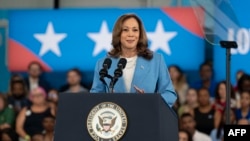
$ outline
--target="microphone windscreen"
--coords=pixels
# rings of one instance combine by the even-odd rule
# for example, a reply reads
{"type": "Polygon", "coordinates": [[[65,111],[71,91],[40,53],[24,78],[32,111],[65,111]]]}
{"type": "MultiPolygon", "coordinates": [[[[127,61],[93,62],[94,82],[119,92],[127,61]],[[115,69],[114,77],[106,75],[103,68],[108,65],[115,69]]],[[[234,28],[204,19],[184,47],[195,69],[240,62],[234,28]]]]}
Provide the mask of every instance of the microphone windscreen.
{"type": "Polygon", "coordinates": [[[121,65],[123,69],[124,69],[127,63],[127,60],[125,58],[121,58],[118,63],[118,67],[121,65]]]}
{"type": "Polygon", "coordinates": [[[103,67],[105,68],[106,66],[108,70],[109,69],[112,63],[112,60],[110,58],[106,58],[103,63],[103,67]]]}

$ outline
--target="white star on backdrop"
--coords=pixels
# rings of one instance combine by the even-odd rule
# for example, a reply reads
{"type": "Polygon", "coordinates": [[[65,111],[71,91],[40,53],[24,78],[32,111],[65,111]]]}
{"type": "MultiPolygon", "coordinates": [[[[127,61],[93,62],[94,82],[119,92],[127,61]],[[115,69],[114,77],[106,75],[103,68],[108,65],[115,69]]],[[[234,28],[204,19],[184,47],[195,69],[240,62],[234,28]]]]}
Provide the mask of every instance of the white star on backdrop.
{"type": "Polygon", "coordinates": [[[106,51],[110,51],[112,38],[112,34],[113,33],[109,32],[108,28],[107,23],[106,21],[103,21],[99,32],[95,33],[88,33],[87,36],[92,39],[92,40],[96,42],[95,43],[94,51],[92,55],[94,56],[98,55],[101,51],[105,50],[106,51]]]}
{"type": "Polygon", "coordinates": [[[60,49],[58,44],[68,35],[65,33],[55,33],[54,28],[52,22],[49,22],[47,26],[46,32],[44,34],[38,33],[34,34],[34,36],[37,40],[41,42],[42,45],[39,53],[39,56],[43,56],[45,54],[49,51],[51,51],[55,54],[60,57],[61,55],[60,49]]]}
{"type": "Polygon", "coordinates": [[[166,54],[171,55],[171,49],[170,51],[169,41],[174,38],[177,34],[177,32],[165,32],[164,29],[163,24],[161,20],[158,20],[156,27],[154,32],[147,32],[147,36],[148,38],[151,42],[150,50],[151,49],[153,51],[158,51],[156,50],[160,49],[166,53],[166,54]]]}

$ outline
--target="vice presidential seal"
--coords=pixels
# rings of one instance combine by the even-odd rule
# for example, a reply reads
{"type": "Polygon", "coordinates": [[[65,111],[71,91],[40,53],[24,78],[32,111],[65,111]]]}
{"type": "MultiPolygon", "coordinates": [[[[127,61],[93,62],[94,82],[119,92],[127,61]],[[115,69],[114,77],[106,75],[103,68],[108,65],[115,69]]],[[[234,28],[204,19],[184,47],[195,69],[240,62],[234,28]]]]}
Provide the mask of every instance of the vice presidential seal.
{"type": "Polygon", "coordinates": [[[87,119],[87,128],[90,135],[95,141],[118,141],[124,134],[126,130],[127,126],[127,118],[126,114],[122,108],[118,105],[114,103],[110,102],[104,102],[95,106],[90,112],[87,119]]]}

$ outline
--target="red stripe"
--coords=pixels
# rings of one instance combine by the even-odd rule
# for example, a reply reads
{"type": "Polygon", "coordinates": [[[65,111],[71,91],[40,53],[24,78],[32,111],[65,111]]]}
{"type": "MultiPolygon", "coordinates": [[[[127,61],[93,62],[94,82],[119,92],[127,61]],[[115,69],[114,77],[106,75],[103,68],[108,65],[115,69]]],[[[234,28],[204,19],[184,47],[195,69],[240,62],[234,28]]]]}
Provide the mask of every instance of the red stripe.
{"type": "Polygon", "coordinates": [[[10,71],[19,71],[23,72],[27,71],[28,65],[31,61],[35,61],[39,62],[42,66],[44,71],[51,71],[51,68],[45,63],[37,56],[32,52],[22,45],[14,40],[10,39],[8,41],[8,67],[10,71]]]}
{"type": "Polygon", "coordinates": [[[162,10],[177,23],[181,26],[183,27],[194,34],[198,36],[203,38],[204,37],[203,26],[202,28],[204,21],[204,13],[202,9],[197,7],[196,8],[188,7],[173,7],[175,8],[169,7],[162,7],[162,10]],[[197,12],[199,12],[199,18],[197,18],[195,14],[197,12]]]}

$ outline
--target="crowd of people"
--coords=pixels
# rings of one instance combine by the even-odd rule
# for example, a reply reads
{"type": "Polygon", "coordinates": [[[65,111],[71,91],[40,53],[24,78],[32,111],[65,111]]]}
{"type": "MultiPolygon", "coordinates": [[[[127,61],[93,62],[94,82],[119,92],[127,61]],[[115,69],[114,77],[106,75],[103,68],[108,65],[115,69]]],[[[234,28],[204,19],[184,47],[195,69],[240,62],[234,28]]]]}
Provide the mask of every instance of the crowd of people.
{"type": "MultiPolygon", "coordinates": [[[[224,131],[223,127],[226,123],[226,102],[227,98],[226,89],[227,84],[225,80],[219,82],[215,82],[213,76],[215,75],[213,70],[213,66],[211,62],[205,62],[200,65],[199,71],[199,75],[200,80],[196,82],[192,83],[188,83],[185,78],[185,75],[181,69],[177,66],[169,66],[169,70],[172,81],[177,93],[178,98],[173,108],[176,112],[178,116],[179,120],[179,141],[223,141],[224,131]]],[[[229,106],[230,114],[230,119],[229,124],[249,125],[250,121],[250,75],[241,70],[236,74],[237,82],[235,86],[231,84],[230,91],[230,108],[229,106]]]]}
{"type": "Polygon", "coordinates": [[[74,93],[85,92],[89,91],[86,86],[82,84],[81,79],[81,73],[79,69],[75,68],[72,69],[67,72],[67,84],[63,85],[58,89],[51,87],[50,83],[42,77],[43,70],[41,65],[37,62],[31,62],[28,67],[27,77],[16,73],[12,75],[9,84],[9,90],[4,93],[0,93],[0,140],[5,141],[52,141],[54,134],[54,128],[55,124],[57,107],[58,103],[59,93],[66,92],[74,93]]]}
{"type": "MultiPolygon", "coordinates": [[[[13,74],[9,83],[9,91],[5,93],[0,93],[0,120],[1,140],[16,141],[52,141],[53,139],[58,99],[60,97],[60,93],[65,92],[76,93],[89,91],[82,82],[81,73],[77,68],[72,69],[67,72],[67,84],[64,85],[57,89],[51,87],[50,83],[41,77],[42,72],[42,66],[37,62],[31,62],[28,67],[28,77],[24,77],[19,74],[13,74]]],[[[175,65],[168,66],[168,69],[171,79],[178,97],[176,102],[172,108],[178,116],[179,122],[179,141],[223,141],[223,126],[226,122],[225,112],[226,106],[226,81],[215,82],[213,78],[214,77],[212,63],[206,62],[199,67],[200,80],[194,83],[189,83],[186,79],[186,75],[179,66],[175,65]]],[[[237,85],[231,85],[231,101],[230,124],[249,124],[250,120],[250,75],[243,72],[242,70],[237,73],[237,85]]]]}

